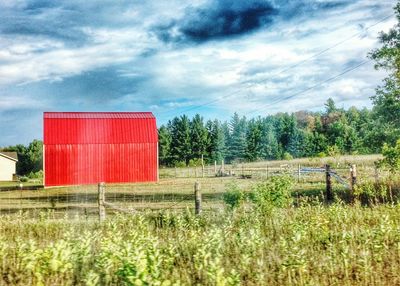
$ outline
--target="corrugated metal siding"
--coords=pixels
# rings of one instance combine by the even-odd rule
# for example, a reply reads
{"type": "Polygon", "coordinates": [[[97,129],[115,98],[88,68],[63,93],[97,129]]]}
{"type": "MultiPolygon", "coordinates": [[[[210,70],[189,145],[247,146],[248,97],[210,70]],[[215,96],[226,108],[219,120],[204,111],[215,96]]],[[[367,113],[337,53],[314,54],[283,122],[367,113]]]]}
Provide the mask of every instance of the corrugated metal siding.
{"type": "Polygon", "coordinates": [[[67,118],[63,119],[57,118],[44,118],[44,141],[46,145],[57,144],[94,144],[121,143],[143,143],[150,142],[154,143],[158,141],[157,131],[155,118],[143,119],[118,119],[112,118],[108,119],[100,118],[89,118],[85,119],[67,118]]]}
{"type": "Polygon", "coordinates": [[[64,118],[64,113],[57,114],[53,113],[44,113],[45,172],[45,186],[89,184],[101,182],[136,182],[157,181],[158,161],[157,155],[158,141],[156,124],[154,116],[148,116],[148,118],[127,117],[126,113],[121,114],[122,118],[118,118],[118,114],[114,113],[106,119],[103,112],[98,116],[92,113],[87,118],[84,113],[79,113],[79,119],[70,115],[64,118]]]}

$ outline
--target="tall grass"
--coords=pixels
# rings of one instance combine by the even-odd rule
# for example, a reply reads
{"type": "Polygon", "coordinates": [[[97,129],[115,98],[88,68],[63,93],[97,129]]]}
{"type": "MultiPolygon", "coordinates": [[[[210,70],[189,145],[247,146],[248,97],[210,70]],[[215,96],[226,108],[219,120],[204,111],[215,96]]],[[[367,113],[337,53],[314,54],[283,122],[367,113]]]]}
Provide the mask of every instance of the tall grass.
{"type": "Polygon", "coordinates": [[[400,285],[400,205],[394,204],[364,207],[358,204],[351,206],[337,204],[330,206],[304,204],[294,208],[276,208],[267,215],[245,205],[235,210],[203,213],[200,217],[195,217],[189,210],[183,213],[163,212],[111,217],[103,224],[83,217],[54,219],[52,212],[45,213],[38,219],[30,219],[29,212],[0,217],[0,285],[33,285],[332,285],[400,285]]]}

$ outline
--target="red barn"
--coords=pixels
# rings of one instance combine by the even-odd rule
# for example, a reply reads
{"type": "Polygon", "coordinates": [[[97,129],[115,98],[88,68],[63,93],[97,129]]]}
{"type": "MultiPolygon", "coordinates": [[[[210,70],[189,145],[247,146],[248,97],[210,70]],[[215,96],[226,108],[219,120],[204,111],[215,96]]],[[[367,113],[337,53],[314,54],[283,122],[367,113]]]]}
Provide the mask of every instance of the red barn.
{"type": "Polygon", "coordinates": [[[158,137],[155,116],[150,112],[44,112],[44,186],[91,184],[101,182],[117,183],[122,182],[146,182],[158,180],[158,137]]]}

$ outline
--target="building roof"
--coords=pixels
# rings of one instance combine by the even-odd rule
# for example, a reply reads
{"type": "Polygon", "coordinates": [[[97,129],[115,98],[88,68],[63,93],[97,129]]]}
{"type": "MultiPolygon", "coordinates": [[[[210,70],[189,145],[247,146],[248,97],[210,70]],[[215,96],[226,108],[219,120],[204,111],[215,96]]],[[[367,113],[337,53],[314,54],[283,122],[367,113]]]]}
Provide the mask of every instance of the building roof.
{"type": "Polygon", "coordinates": [[[141,143],[158,143],[158,135],[156,123],[156,119],[151,112],[44,112],[44,145],[75,144],[118,144],[141,143]]]}
{"type": "Polygon", "coordinates": [[[154,115],[150,112],[44,112],[44,118],[47,119],[103,119],[155,119],[154,115]]]}
{"type": "Polygon", "coordinates": [[[18,161],[18,157],[17,152],[11,152],[1,151],[0,154],[0,156],[2,156],[15,161],[18,161]]]}

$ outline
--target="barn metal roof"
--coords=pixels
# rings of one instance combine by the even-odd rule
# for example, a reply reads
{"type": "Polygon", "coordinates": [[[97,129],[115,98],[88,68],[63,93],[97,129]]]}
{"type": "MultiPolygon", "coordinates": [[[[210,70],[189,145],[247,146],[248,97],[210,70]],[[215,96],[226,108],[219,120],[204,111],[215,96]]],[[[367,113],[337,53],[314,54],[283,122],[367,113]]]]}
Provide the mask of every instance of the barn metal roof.
{"type": "Polygon", "coordinates": [[[111,144],[134,143],[151,143],[158,142],[158,134],[156,124],[156,119],[151,112],[44,112],[44,145],[55,144],[111,144]]]}
{"type": "Polygon", "coordinates": [[[47,119],[77,119],[124,119],[153,119],[155,118],[152,112],[44,112],[44,118],[47,119]]]}

